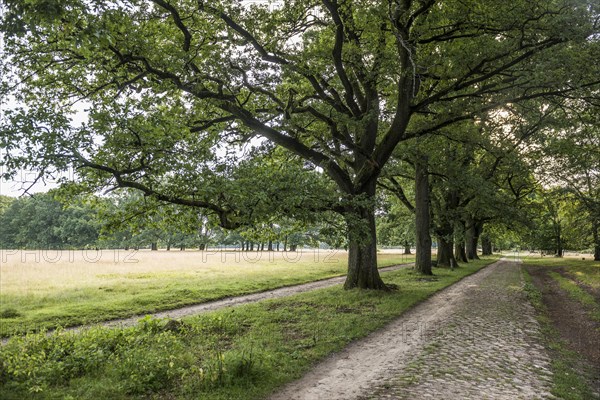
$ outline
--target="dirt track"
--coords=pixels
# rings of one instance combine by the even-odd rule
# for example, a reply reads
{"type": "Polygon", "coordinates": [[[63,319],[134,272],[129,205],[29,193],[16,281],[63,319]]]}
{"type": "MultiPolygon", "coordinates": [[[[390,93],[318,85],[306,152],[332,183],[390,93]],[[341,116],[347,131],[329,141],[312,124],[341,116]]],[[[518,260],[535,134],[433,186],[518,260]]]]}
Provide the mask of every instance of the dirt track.
{"type": "MultiPolygon", "coordinates": [[[[548,275],[549,269],[542,267],[528,267],[527,271],[531,275],[533,282],[541,293],[543,302],[553,326],[561,337],[568,345],[574,351],[582,357],[582,361],[586,360],[593,372],[591,377],[593,381],[591,384],[595,393],[600,394],[600,322],[594,320],[588,315],[588,310],[562,290],[557,281],[548,275]]],[[[589,290],[590,294],[597,296],[598,291],[579,284],[583,288],[589,290]]],[[[564,270],[556,269],[562,275],[571,278],[564,270]]]]}
{"type": "Polygon", "coordinates": [[[272,396],[269,400],[329,399],[434,399],[533,399],[549,397],[550,374],[549,361],[539,341],[539,326],[534,316],[534,310],[523,293],[520,263],[500,261],[438,293],[409,311],[383,329],[350,345],[344,350],[320,363],[301,379],[290,384],[272,396]]]}

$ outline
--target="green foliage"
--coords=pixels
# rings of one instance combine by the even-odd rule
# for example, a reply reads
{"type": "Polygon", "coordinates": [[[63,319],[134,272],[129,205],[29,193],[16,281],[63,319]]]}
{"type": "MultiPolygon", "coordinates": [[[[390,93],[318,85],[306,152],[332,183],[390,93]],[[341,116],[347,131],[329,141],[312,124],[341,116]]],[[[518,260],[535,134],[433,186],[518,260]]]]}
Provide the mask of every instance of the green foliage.
{"type": "MultiPolygon", "coordinates": [[[[388,195],[384,197],[383,208],[378,212],[377,227],[377,240],[380,245],[387,246],[402,247],[406,245],[410,246],[414,244],[415,238],[415,219],[414,215],[405,205],[401,203],[393,197],[388,195]]],[[[410,198],[414,197],[410,191],[411,187],[410,183],[404,185],[404,193],[410,198]]]]}
{"type": "Polygon", "coordinates": [[[1,195],[0,196],[0,216],[8,209],[13,201],[15,201],[15,198],[7,196],[1,195]]]}
{"type": "Polygon", "coordinates": [[[539,189],[530,196],[528,213],[530,217],[529,229],[521,233],[522,244],[531,249],[540,249],[549,254],[558,254],[559,250],[588,251],[593,253],[594,241],[591,232],[591,216],[578,198],[569,192],[559,189],[547,190],[539,189]]]}
{"type": "Polygon", "coordinates": [[[69,206],[65,206],[55,199],[54,194],[37,194],[33,196],[16,200],[10,203],[5,212],[0,215],[0,248],[10,249],[14,248],[53,249],[90,247],[95,245],[98,237],[98,223],[95,219],[95,214],[83,199],[76,199],[69,206]]]}

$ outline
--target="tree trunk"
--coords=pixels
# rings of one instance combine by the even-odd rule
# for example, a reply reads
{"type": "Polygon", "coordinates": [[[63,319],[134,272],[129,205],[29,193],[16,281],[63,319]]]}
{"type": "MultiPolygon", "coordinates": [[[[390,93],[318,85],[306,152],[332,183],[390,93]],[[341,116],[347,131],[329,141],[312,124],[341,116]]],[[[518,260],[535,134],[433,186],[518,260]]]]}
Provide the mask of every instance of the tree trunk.
{"type": "Polygon", "coordinates": [[[279,252],[280,250],[280,244],[279,240],[276,244],[276,251],[279,252]]]}
{"type": "Polygon", "coordinates": [[[269,240],[268,242],[268,246],[267,251],[272,252],[273,250],[273,244],[272,240],[269,240]]]}
{"type": "Polygon", "coordinates": [[[490,238],[486,233],[484,236],[483,234],[481,238],[482,242],[482,255],[485,256],[489,256],[493,254],[492,243],[490,238]]]}
{"type": "Polygon", "coordinates": [[[289,247],[289,252],[296,252],[297,248],[297,245],[295,244],[291,244],[289,247]]]}
{"type": "Polygon", "coordinates": [[[199,245],[199,249],[200,251],[204,251],[206,248],[206,244],[203,243],[199,245]]]}
{"type": "Polygon", "coordinates": [[[448,236],[442,235],[438,235],[438,241],[437,264],[438,267],[450,267],[454,268],[457,264],[453,252],[453,240],[449,234],[448,236]]]}
{"type": "Polygon", "coordinates": [[[260,246],[260,250],[261,252],[264,251],[264,242],[261,242],[260,246]]]}
{"type": "Polygon", "coordinates": [[[594,245],[594,260],[596,261],[600,261],[600,238],[599,233],[600,223],[599,223],[595,221],[592,224],[592,230],[594,245]]]}
{"type": "Polygon", "coordinates": [[[157,242],[152,242],[151,245],[151,249],[152,251],[156,251],[158,250],[158,246],[157,242]]]}
{"type": "Polygon", "coordinates": [[[367,199],[370,204],[364,205],[358,205],[353,208],[346,217],[346,221],[348,229],[348,271],[346,280],[344,284],[344,289],[354,289],[352,288],[387,290],[387,288],[380,276],[377,266],[377,257],[375,213],[374,201],[376,184],[376,180],[374,178],[368,185],[368,189],[362,195],[367,195],[367,199]]]}
{"type": "Polygon", "coordinates": [[[473,260],[479,259],[477,252],[479,237],[482,231],[483,227],[483,223],[475,221],[471,221],[470,225],[466,232],[466,241],[465,239],[466,247],[466,251],[468,259],[473,260]]]}
{"type": "Polygon", "coordinates": [[[562,235],[562,231],[561,222],[559,221],[555,221],[554,225],[555,235],[555,257],[563,257],[563,250],[562,235]]]}
{"type": "Polygon", "coordinates": [[[454,256],[458,263],[459,262],[468,263],[468,258],[467,258],[465,242],[465,237],[466,225],[464,221],[458,221],[455,228],[454,235],[454,256]]]}
{"type": "Polygon", "coordinates": [[[288,235],[287,234],[284,238],[284,242],[283,251],[286,252],[287,250],[288,235]]]}
{"type": "Polygon", "coordinates": [[[456,240],[455,243],[455,257],[458,262],[461,262],[468,263],[468,260],[465,247],[465,242],[462,240],[456,240]]]}
{"type": "Polygon", "coordinates": [[[430,198],[429,179],[427,165],[427,156],[423,156],[415,165],[415,221],[416,249],[415,270],[424,275],[432,275],[431,251],[432,243],[430,233],[430,198]]]}
{"type": "Polygon", "coordinates": [[[166,250],[169,251],[170,251],[171,247],[171,243],[169,242],[167,242],[166,250]]]}
{"type": "Polygon", "coordinates": [[[409,242],[405,242],[404,247],[404,254],[408,255],[412,254],[411,251],[411,244],[409,242]]]}

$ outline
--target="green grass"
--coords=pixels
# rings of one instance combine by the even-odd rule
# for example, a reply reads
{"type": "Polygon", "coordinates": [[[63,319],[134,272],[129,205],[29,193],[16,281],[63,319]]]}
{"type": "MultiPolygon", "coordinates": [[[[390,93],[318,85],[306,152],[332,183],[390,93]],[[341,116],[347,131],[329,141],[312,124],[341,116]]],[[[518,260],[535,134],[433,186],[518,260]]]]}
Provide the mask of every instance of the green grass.
{"type": "MultiPolygon", "coordinates": [[[[135,253],[103,252],[97,261],[89,262],[95,255],[81,252],[65,252],[54,254],[4,251],[0,271],[0,337],[61,326],[66,327],[167,310],[232,296],[236,296],[343,275],[346,271],[347,253],[342,251],[333,252],[308,250],[296,253],[231,253],[187,251],[183,252],[158,252],[142,251],[135,253]]],[[[378,255],[379,266],[414,262],[414,256],[399,254],[382,253],[378,255]]]]}
{"type": "Polygon", "coordinates": [[[537,268],[548,268],[548,275],[558,283],[561,289],[565,291],[571,298],[578,302],[589,311],[590,318],[600,322],[600,305],[594,297],[580,285],[583,284],[592,288],[600,289],[600,262],[596,262],[592,260],[584,260],[573,258],[560,258],[547,257],[543,258],[524,258],[525,265],[535,266],[537,268]],[[566,273],[567,277],[563,275],[557,271],[559,268],[566,273]]]}
{"type": "Polygon", "coordinates": [[[557,268],[562,267],[577,280],[593,288],[600,288],[600,262],[588,259],[583,260],[576,258],[534,257],[524,257],[523,262],[527,265],[552,268],[557,268]]]}
{"type": "Polygon", "coordinates": [[[118,399],[141,398],[170,399],[256,399],[265,397],[279,386],[301,376],[317,361],[342,348],[352,341],[380,328],[412,306],[434,293],[489,264],[493,259],[484,259],[453,270],[435,269],[436,280],[424,280],[412,271],[407,269],[386,273],[383,280],[398,286],[398,290],[390,292],[355,290],[345,291],[339,286],[222,310],[184,319],[182,324],[172,324],[174,329],[164,329],[165,321],[144,319],[137,327],[123,329],[96,328],[79,333],[37,334],[11,339],[0,351],[0,399],[80,399],[105,398],[118,399]]]}
{"type": "Polygon", "coordinates": [[[573,280],[566,278],[560,274],[555,272],[549,272],[549,276],[559,283],[560,288],[567,292],[570,297],[581,304],[589,310],[590,317],[595,320],[600,322],[600,306],[594,297],[577,285],[573,280]]]}
{"type": "Polygon", "coordinates": [[[594,397],[592,389],[588,383],[590,371],[582,370],[581,356],[569,349],[565,341],[561,339],[548,316],[546,308],[542,301],[542,294],[534,285],[530,276],[527,271],[523,270],[525,282],[525,290],[530,301],[538,313],[538,317],[547,346],[551,351],[552,384],[553,382],[552,394],[561,399],[568,400],[589,400],[599,397],[594,397]],[[585,379],[582,375],[588,375],[585,379]]]}

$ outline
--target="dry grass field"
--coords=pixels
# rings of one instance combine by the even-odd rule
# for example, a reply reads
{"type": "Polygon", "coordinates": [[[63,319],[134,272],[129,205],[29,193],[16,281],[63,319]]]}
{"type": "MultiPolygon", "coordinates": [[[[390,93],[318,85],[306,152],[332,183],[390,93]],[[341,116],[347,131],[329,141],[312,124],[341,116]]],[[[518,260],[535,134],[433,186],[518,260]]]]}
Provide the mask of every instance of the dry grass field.
{"type": "MultiPolygon", "coordinates": [[[[347,252],[336,250],[301,249],[301,251],[286,253],[282,252],[196,251],[153,251],[96,250],[58,251],[50,250],[28,251],[0,250],[0,333],[3,337],[14,333],[60,326],[69,326],[164,310],[224,297],[249,293],[341,275],[345,273],[347,252]]],[[[379,255],[380,266],[415,261],[411,256],[385,251],[379,255]]]]}

